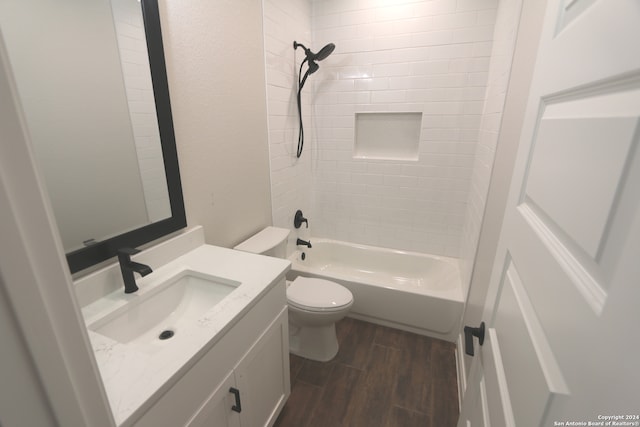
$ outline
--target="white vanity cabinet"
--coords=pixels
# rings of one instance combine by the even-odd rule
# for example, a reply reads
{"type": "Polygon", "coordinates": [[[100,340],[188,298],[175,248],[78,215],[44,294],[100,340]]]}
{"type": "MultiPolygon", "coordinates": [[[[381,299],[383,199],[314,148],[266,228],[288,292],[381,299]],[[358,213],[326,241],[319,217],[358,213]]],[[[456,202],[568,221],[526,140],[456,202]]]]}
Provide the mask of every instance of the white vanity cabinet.
{"type": "Polygon", "coordinates": [[[282,333],[284,324],[287,320],[286,310],[281,314],[247,353],[234,370],[225,378],[199,410],[187,424],[190,427],[219,426],[255,426],[272,425],[289,393],[286,386],[285,377],[284,372],[289,369],[283,365],[282,333]]]}
{"type": "Polygon", "coordinates": [[[187,367],[182,376],[135,422],[125,424],[139,426],[187,426],[191,427],[208,426],[220,426],[249,427],[273,425],[290,393],[288,325],[285,282],[284,278],[261,298],[209,349],[205,349],[196,362],[187,367]],[[238,390],[241,412],[231,409],[237,405],[236,396],[231,390],[238,390]]]}

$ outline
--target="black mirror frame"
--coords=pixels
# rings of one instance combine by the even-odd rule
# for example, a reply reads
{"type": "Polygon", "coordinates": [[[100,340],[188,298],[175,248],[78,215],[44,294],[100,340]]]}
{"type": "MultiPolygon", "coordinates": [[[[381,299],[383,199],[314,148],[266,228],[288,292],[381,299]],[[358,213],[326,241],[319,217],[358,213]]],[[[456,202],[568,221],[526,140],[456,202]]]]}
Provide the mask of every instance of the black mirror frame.
{"type": "Polygon", "coordinates": [[[135,247],[139,246],[186,227],[187,223],[180,177],[168,85],[162,37],[158,4],[157,0],[141,0],[142,8],[153,87],[167,184],[172,216],[168,218],[113,237],[66,254],[70,270],[74,273],[116,256],[116,251],[123,247],[135,247]]]}

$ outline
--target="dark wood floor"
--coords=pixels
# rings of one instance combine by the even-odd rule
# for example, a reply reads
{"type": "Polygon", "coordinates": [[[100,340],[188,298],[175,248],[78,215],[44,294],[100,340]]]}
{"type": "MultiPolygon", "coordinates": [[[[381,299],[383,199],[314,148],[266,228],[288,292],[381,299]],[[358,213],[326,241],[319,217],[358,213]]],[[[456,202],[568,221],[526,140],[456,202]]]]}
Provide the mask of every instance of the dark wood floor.
{"type": "Polygon", "coordinates": [[[312,361],[291,355],[291,375],[292,393],[274,427],[336,427],[340,426],[387,427],[448,427],[456,425],[458,414],[457,383],[454,350],[454,344],[352,319],[347,318],[337,323],[337,333],[340,346],[339,352],[335,359],[326,363],[312,361]]]}

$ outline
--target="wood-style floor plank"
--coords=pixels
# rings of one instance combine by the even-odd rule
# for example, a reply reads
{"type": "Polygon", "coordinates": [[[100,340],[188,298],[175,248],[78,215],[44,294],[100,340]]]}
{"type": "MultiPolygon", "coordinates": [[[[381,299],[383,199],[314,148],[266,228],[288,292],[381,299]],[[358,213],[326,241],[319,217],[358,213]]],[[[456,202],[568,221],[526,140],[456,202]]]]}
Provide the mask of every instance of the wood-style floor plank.
{"type": "Polygon", "coordinates": [[[376,325],[349,318],[346,318],[336,324],[337,331],[339,335],[339,351],[333,362],[353,367],[357,369],[363,369],[368,360],[370,347],[373,342],[377,327],[376,325]]]}
{"type": "Polygon", "coordinates": [[[302,365],[298,371],[296,379],[318,386],[322,387],[326,386],[328,380],[335,365],[336,364],[331,362],[327,363],[303,359],[302,365]]]}
{"type": "Polygon", "coordinates": [[[452,377],[456,379],[455,352],[455,348],[453,344],[441,341],[435,341],[432,347],[432,376],[434,379],[431,384],[432,393],[436,393],[440,394],[441,398],[432,400],[432,418],[435,425],[455,425],[458,417],[458,397],[457,382],[448,380],[452,377]]]}
{"type": "Polygon", "coordinates": [[[358,391],[358,385],[362,371],[346,365],[336,364],[330,374],[322,395],[307,425],[311,427],[344,426],[350,426],[349,409],[353,397],[358,391]]]}
{"type": "Polygon", "coordinates": [[[323,393],[323,388],[300,381],[295,381],[292,385],[292,392],[275,425],[286,426],[302,426],[307,425],[310,414],[312,414],[316,405],[323,393]]]}
{"type": "Polygon", "coordinates": [[[400,350],[374,344],[371,348],[368,361],[365,370],[349,408],[349,418],[353,427],[384,427],[389,414],[389,405],[395,381],[395,368],[400,362],[400,350]]]}
{"type": "Polygon", "coordinates": [[[402,351],[402,361],[398,368],[397,378],[393,398],[393,404],[406,409],[429,414],[431,411],[431,401],[433,397],[431,384],[433,380],[431,366],[431,352],[432,339],[420,336],[415,336],[414,339],[408,340],[407,346],[402,351]]]}
{"type": "Polygon", "coordinates": [[[454,344],[349,318],[345,318],[336,325],[340,349],[335,359],[326,363],[312,361],[291,355],[291,371],[292,393],[274,427],[377,427],[444,427],[455,426],[458,418],[458,402],[454,344]]]}
{"type": "MultiPolygon", "coordinates": [[[[390,414],[385,427],[422,427],[434,425],[428,415],[418,412],[408,410],[395,406],[390,409],[390,414]]],[[[447,425],[456,425],[454,424],[444,424],[447,425]]]]}

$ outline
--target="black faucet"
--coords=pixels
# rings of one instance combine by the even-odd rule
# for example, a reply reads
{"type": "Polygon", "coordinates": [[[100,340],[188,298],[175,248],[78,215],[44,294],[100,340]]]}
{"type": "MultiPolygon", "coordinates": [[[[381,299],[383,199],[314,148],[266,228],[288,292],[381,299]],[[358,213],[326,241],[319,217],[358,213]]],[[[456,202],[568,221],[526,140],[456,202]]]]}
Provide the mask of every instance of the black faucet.
{"type": "Polygon", "coordinates": [[[294,217],[294,226],[296,229],[301,227],[301,226],[303,222],[306,224],[306,228],[308,228],[308,219],[304,218],[303,214],[301,210],[297,210],[294,217]]]}
{"type": "Polygon", "coordinates": [[[152,272],[152,269],[147,265],[131,261],[130,256],[139,253],[140,250],[132,248],[120,248],[117,252],[120,267],[124,283],[125,293],[133,293],[137,291],[138,287],[136,284],[134,276],[134,272],[138,272],[141,276],[145,276],[152,272]]]}
{"type": "Polygon", "coordinates": [[[312,248],[311,242],[302,240],[298,238],[296,244],[297,245],[303,245],[309,247],[307,248],[312,248]]]}

